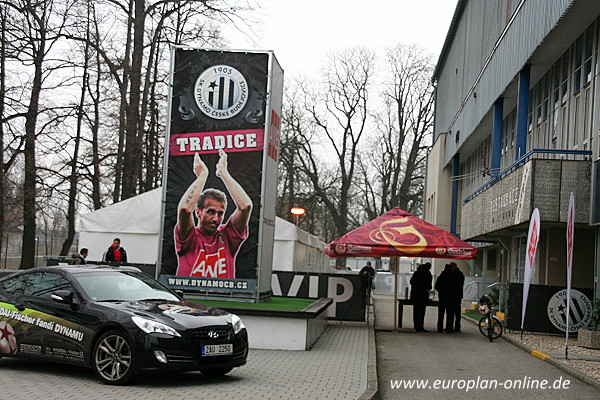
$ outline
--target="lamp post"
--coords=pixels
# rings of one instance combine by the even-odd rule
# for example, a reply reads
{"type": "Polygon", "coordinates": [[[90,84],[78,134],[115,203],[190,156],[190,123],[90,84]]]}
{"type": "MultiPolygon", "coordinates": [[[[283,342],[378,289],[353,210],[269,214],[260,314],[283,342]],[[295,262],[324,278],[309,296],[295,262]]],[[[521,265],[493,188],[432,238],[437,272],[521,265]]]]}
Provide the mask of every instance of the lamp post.
{"type": "Polygon", "coordinates": [[[36,237],[35,240],[36,247],[35,252],[35,267],[39,266],[38,265],[39,241],[39,237],[36,237]]]}
{"type": "Polygon", "coordinates": [[[290,212],[296,216],[296,225],[297,227],[299,223],[299,219],[301,215],[305,214],[306,210],[302,208],[298,207],[295,207],[291,209],[290,212]]]}

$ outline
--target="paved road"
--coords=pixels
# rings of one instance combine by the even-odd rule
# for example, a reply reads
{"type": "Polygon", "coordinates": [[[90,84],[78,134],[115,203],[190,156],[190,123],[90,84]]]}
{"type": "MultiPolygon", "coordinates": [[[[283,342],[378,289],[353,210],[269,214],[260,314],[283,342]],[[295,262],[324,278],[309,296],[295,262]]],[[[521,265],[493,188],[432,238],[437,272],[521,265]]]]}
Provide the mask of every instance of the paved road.
{"type": "Polygon", "coordinates": [[[463,320],[462,333],[448,334],[435,332],[437,309],[428,306],[425,327],[430,333],[417,333],[412,330],[412,307],[405,307],[404,327],[402,332],[388,332],[390,318],[393,302],[379,297],[374,306],[383,308],[376,312],[376,334],[377,356],[380,396],[381,400],[402,399],[544,399],[579,400],[600,398],[600,391],[580,381],[546,362],[534,357],[504,340],[498,340],[491,343],[482,337],[475,325],[463,320]],[[419,380],[424,383],[426,388],[392,388],[392,382],[403,384],[412,380],[419,380]],[[569,389],[535,389],[536,385],[540,385],[542,380],[546,380],[552,385],[556,383],[569,389]],[[477,386],[479,378],[479,389],[467,389],[468,386],[477,386]],[[439,389],[434,389],[436,379],[439,389]]]}
{"type": "Polygon", "coordinates": [[[144,375],[128,386],[116,387],[102,384],[94,375],[92,370],[56,364],[35,362],[6,358],[0,359],[0,399],[15,399],[130,400],[200,399],[223,400],[269,400],[298,399],[303,400],[326,399],[357,399],[366,389],[368,342],[368,327],[363,324],[346,324],[332,323],[310,351],[287,351],[251,350],[247,365],[236,369],[226,376],[218,378],[208,378],[199,373],[162,374],[144,375]]]}

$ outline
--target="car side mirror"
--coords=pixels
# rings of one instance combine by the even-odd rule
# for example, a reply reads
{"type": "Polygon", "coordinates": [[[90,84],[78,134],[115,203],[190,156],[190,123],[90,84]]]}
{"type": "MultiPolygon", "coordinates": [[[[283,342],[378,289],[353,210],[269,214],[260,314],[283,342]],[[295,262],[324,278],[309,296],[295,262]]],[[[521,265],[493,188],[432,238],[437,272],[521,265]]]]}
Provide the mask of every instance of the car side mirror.
{"type": "Polygon", "coordinates": [[[72,291],[64,290],[58,290],[54,292],[53,292],[51,296],[51,298],[55,301],[62,303],[68,304],[72,304],[73,302],[73,297],[74,293],[72,291]]]}
{"type": "Polygon", "coordinates": [[[181,298],[183,299],[184,295],[184,291],[182,290],[174,290],[175,294],[181,298]]]}

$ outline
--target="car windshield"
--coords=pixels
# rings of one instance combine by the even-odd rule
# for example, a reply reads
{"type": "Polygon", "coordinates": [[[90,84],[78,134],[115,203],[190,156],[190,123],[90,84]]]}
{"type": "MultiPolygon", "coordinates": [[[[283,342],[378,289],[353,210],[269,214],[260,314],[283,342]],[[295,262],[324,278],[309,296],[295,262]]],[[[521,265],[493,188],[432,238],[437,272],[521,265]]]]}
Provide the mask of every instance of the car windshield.
{"type": "Polygon", "coordinates": [[[178,301],[179,299],[167,289],[159,283],[152,279],[141,274],[127,272],[113,271],[96,272],[81,274],[75,274],[75,278],[83,288],[88,297],[94,301],[132,301],[157,300],[178,301]]]}

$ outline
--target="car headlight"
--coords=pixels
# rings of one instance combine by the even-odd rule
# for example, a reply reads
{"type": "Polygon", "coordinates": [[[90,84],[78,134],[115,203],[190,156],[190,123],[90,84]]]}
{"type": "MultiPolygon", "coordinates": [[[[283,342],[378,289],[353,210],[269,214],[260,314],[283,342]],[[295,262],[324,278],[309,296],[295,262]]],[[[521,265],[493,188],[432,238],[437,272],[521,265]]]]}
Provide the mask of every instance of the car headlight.
{"type": "Polygon", "coordinates": [[[232,322],[235,335],[236,334],[240,332],[241,330],[245,328],[245,326],[242,321],[241,318],[234,314],[232,314],[232,322]]]}
{"type": "Polygon", "coordinates": [[[180,337],[181,335],[173,328],[165,324],[152,320],[144,318],[137,316],[133,316],[132,319],[135,324],[146,333],[161,333],[169,335],[174,336],[180,337]]]}

